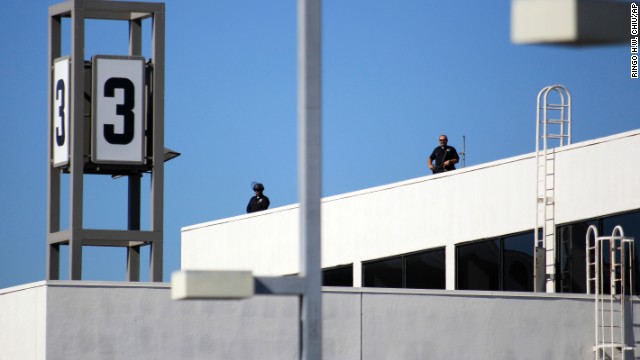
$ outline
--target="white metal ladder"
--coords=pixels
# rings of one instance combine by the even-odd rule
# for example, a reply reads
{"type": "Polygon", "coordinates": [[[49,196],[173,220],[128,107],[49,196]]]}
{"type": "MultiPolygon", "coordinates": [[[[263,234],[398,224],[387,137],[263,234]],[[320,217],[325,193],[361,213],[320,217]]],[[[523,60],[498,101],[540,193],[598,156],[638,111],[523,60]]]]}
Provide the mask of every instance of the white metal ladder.
{"type": "MultiPolygon", "coordinates": [[[[595,303],[594,315],[595,319],[595,344],[593,348],[596,360],[605,359],[625,359],[628,352],[634,350],[633,342],[625,335],[632,330],[633,310],[632,303],[634,278],[633,273],[634,255],[635,251],[633,238],[624,236],[622,226],[616,226],[611,236],[598,236],[597,228],[593,224],[587,229],[586,240],[586,264],[587,294],[594,293],[595,303]],[[605,269],[604,263],[608,254],[609,269],[605,269]],[[630,311],[626,312],[627,302],[629,302],[630,311]],[[609,293],[605,293],[608,287],[609,293]]],[[[632,352],[630,358],[636,358],[632,352]]]]}
{"type": "Polygon", "coordinates": [[[553,85],[543,88],[539,93],[537,99],[536,154],[536,221],[534,234],[535,240],[535,254],[536,264],[534,268],[535,292],[555,292],[555,227],[554,200],[555,181],[554,177],[555,171],[555,155],[554,146],[562,146],[571,144],[571,96],[568,90],[562,85],[553,85]]]}

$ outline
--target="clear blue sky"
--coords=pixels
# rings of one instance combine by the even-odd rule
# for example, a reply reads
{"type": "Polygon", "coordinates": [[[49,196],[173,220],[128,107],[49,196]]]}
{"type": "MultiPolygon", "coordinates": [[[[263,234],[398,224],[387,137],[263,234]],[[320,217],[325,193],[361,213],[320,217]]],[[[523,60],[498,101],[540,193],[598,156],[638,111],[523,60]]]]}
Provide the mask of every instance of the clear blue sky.
{"type": "MultiPolygon", "coordinates": [[[[640,127],[640,81],[629,79],[629,45],[594,47],[520,46],[510,43],[510,1],[324,0],[323,10],[323,195],[328,196],[428,175],[426,159],[441,133],[449,135],[450,145],[460,148],[463,135],[467,137],[467,166],[531,152],[535,147],[535,109],[537,92],[546,85],[563,84],[571,91],[574,101],[574,143],[640,127]]],[[[180,267],[180,227],[242,214],[251,194],[251,181],[262,181],[274,207],[297,203],[296,34],[296,2],[292,0],[167,0],[166,5],[166,146],[181,152],[182,156],[166,165],[164,279],[180,267]]],[[[0,14],[0,85],[2,170],[0,176],[0,288],[36,281],[45,278],[47,123],[47,33],[48,7],[59,0],[4,0],[0,14]]],[[[126,180],[94,176],[85,178],[85,228],[126,228],[126,180]]],[[[86,57],[96,54],[125,55],[127,50],[127,22],[93,21],[87,23],[86,57]]],[[[83,278],[89,280],[125,280],[125,249],[84,247],[83,278]]],[[[148,207],[149,177],[143,179],[143,209],[148,207]]],[[[148,253],[143,251],[142,280],[148,279],[148,253]]],[[[63,254],[61,274],[66,279],[66,250],[63,254]]],[[[593,172],[605,168],[608,164],[593,164],[593,172]]],[[[144,211],[143,228],[148,228],[148,212],[144,211]]],[[[62,228],[69,226],[65,216],[62,228]]],[[[69,194],[64,186],[64,201],[69,194]]]]}

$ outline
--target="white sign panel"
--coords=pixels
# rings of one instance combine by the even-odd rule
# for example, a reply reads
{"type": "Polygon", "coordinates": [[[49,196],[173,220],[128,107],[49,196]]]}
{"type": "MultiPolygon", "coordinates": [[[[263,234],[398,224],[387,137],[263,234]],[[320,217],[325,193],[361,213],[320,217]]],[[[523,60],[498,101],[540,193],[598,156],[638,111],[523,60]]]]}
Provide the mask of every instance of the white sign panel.
{"type": "Polygon", "coordinates": [[[58,167],[68,164],[69,160],[69,143],[70,139],[69,132],[69,101],[71,92],[70,87],[69,75],[70,63],[69,58],[64,58],[56,59],[54,63],[54,76],[52,96],[52,104],[53,106],[51,115],[53,158],[53,166],[58,167]]]}
{"type": "Polygon", "coordinates": [[[140,57],[127,57],[105,56],[95,55],[93,59],[92,125],[92,162],[97,163],[128,164],[141,164],[144,160],[144,59],[140,57]]]}

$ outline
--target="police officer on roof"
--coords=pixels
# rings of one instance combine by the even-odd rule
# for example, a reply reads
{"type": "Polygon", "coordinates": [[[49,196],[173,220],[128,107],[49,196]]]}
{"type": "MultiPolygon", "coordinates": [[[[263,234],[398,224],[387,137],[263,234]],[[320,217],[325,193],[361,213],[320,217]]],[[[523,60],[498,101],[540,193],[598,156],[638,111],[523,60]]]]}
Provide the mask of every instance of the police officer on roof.
{"type": "Polygon", "coordinates": [[[246,209],[247,213],[251,213],[268,209],[270,202],[269,198],[263,194],[264,188],[263,184],[256,182],[252,182],[252,188],[256,194],[250,200],[248,204],[246,209]]]}
{"type": "Polygon", "coordinates": [[[432,153],[428,159],[428,165],[434,174],[452,170],[455,170],[455,164],[459,162],[459,157],[457,152],[455,148],[447,145],[448,139],[446,135],[440,135],[439,140],[439,146],[434,149],[432,153]],[[433,161],[436,161],[434,166],[433,161]]]}

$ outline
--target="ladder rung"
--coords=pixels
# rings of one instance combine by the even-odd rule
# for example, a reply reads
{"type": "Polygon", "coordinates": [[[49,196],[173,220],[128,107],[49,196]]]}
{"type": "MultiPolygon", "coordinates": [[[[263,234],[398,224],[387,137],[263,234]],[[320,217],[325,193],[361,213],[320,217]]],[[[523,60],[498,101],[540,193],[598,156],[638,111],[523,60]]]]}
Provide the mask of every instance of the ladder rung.
{"type": "Polygon", "coordinates": [[[613,343],[609,344],[602,344],[594,346],[594,350],[600,348],[620,348],[626,350],[631,350],[635,348],[635,347],[624,344],[616,343],[613,343]]]}
{"type": "MultiPolygon", "coordinates": [[[[548,110],[560,110],[564,108],[569,106],[569,104],[547,104],[546,107],[548,110]]],[[[542,109],[546,108],[543,106],[539,107],[542,109]]]]}

